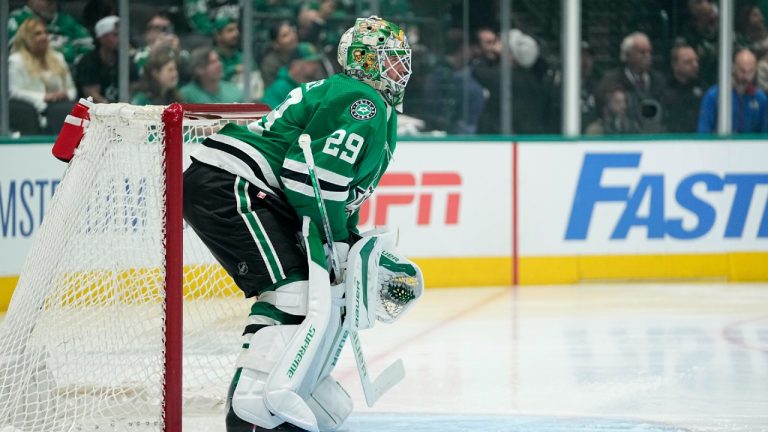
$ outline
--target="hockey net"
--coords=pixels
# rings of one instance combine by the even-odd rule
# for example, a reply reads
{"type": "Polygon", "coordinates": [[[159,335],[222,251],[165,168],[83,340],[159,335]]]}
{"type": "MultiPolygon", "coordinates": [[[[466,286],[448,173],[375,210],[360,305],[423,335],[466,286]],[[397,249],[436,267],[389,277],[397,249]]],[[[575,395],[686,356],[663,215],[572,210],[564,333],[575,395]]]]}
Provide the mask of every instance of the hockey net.
{"type": "Polygon", "coordinates": [[[0,431],[181,430],[181,412],[183,407],[185,430],[195,430],[193,416],[217,413],[223,430],[223,409],[250,304],[190,229],[181,220],[181,170],[192,148],[227,122],[249,123],[265,113],[263,105],[186,106],[158,107],[137,107],[119,103],[91,107],[89,127],[57,190],[24,265],[6,317],[0,324],[0,431]]]}

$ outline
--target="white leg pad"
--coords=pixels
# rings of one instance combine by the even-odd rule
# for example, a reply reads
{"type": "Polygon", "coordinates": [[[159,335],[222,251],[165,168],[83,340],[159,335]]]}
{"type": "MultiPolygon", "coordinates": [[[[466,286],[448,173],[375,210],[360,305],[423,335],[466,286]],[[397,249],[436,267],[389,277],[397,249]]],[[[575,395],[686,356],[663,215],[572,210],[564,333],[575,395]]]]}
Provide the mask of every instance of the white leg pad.
{"type": "Polygon", "coordinates": [[[237,367],[242,369],[240,377],[232,398],[232,407],[236,415],[243,420],[264,428],[272,429],[285,421],[281,418],[274,415],[270,412],[265,403],[265,388],[268,377],[283,353],[299,326],[293,325],[281,325],[263,328],[255,333],[252,337],[248,349],[240,357],[237,362],[237,367]]]}
{"type": "Polygon", "coordinates": [[[282,286],[278,288],[274,291],[270,291],[263,293],[258,297],[259,301],[264,301],[273,305],[282,311],[290,314],[303,316],[307,315],[307,303],[308,281],[295,281],[282,286]]]}
{"type": "Polygon", "coordinates": [[[314,383],[313,377],[317,376],[316,364],[324,346],[333,310],[332,293],[327,269],[325,267],[325,257],[317,228],[311,223],[309,218],[304,216],[302,231],[308,256],[308,273],[307,314],[276,363],[266,381],[266,405],[269,410],[287,422],[313,432],[319,431],[318,421],[307,403],[311,389],[309,385],[314,383]]]}
{"type": "Polygon", "coordinates": [[[351,413],[353,409],[353,402],[349,395],[341,385],[334,379],[330,376],[326,376],[317,386],[307,401],[308,405],[316,417],[321,431],[332,431],[337,429],[344,423],[351,413]]]}

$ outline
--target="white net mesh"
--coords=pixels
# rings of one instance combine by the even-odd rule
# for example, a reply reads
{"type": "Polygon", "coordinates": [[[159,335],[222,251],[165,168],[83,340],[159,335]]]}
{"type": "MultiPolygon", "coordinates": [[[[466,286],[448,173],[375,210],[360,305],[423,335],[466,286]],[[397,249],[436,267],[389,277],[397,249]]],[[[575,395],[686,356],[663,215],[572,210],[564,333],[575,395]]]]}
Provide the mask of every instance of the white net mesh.
{"type": "MultiPolygon", "coordinates": [[[[67,168],[26,261],[6,318],[0,325],[0,431],[143,430],[163,430],[164,270],[163,204],[165,198],[162,107],[134,107],[115,103],[91,108],[91,123],[74,159],[67,168]]],[[[184,228],[184,416],[208,412],[222,412],[227,390],[241,342],[240,336],[250,305],[190,229],[184,228]]],[[[226,119],[184,119],[185,152],[226,121],[237,121],[237,115],[222,114],[226,119]]]]}

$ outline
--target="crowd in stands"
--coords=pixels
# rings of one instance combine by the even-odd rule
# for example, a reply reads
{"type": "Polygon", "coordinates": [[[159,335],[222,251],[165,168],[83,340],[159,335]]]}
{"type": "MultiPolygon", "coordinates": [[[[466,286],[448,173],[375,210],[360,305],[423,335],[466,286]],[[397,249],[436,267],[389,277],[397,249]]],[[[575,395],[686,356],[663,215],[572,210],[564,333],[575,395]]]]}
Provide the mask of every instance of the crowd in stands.
{"type": "MultiPolygon", "coordinates": [[[[130,32],[129,75],[131,104],[263,102],[274,109],[295,86],[339,72],[335,51],[340,35],[359,11],[354,0],[251,0],[260,25],[254,27],[254,71],[246,81],[241,44],[242,19],[238,0],[159,0],[157,5],[140,4],[147,12],[142,20],[131,19],[131,28],[121,28],[115,0],[84,0],[78,13],[67,13],[58,0],[15,0],[8,27],[12,53],[9,59],[11,129],[26,134],[56,134],[73,103],[80,97],[90,97],[97,103],[119,101],[118,81],[119,32],[130,32]],[[250,81],[248,92],[242,86],[250,81]]],[[[409,15],[419,0],[379,0],[379,15],[403,20],[413,43],[413,74],[405,101],[405,118],[414,117],[420,130],[461,134],[501,134],[503,112],[512,113],[508,123],[515,134],[556,134],[560,132],[562,79],[558,49],[519,21],[508,34],[501,34],[491,13],[486,21],[473,20],[469,36],[458,19],[434,18],[440,33],[427,40],[419,36],[427,25],[409,15]],[[510,69],[511,110],[503,111],[501,77],[503,68],[510,69]],[[509,55],[501,55],[505,45],[509,47],[509,55]]],[[[611,51],[612,63],[597,63],[606,54],[587,39],[581,44],[581,121],[584,134],[709,133],[717,130],[718,5],[713,0],[685,0],[686,12],[670,44],[643,28],[628,31],[611,51]]],[[[766,96],[768,89],[768,33],[761,3],[740,0],[736,20],[732,82],[734,133],[768,132],[766,96]]]]}

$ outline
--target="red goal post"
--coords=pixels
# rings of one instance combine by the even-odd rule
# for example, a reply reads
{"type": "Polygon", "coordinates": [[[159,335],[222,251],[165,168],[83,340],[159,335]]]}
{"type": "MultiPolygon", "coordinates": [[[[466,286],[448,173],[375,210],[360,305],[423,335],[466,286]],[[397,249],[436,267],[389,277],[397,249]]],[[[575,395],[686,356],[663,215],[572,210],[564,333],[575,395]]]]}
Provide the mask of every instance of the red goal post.
{"type": "Polygon", "coordinates": [[[166,342],[164,380],[166,384],[163,414],[166,432],[182,432],[183,411],[183,370],[181,360],[183,356],[183,217],[182,199],[183,193],[183,156],[184,138],[183,119],[201,119],[236,118],[240,120],[257,120],[270,111],[266,104],[176,104],[169,105],[163,112],[162,118],[165,129],[166,143],[166,162],[167,196],[175,196],[179,199],[170,200],[166,199],[166,228],[165,232],[167,269],[166,276],[166,315],[176,319],[166,320],[165,336],[166,342]]]}

